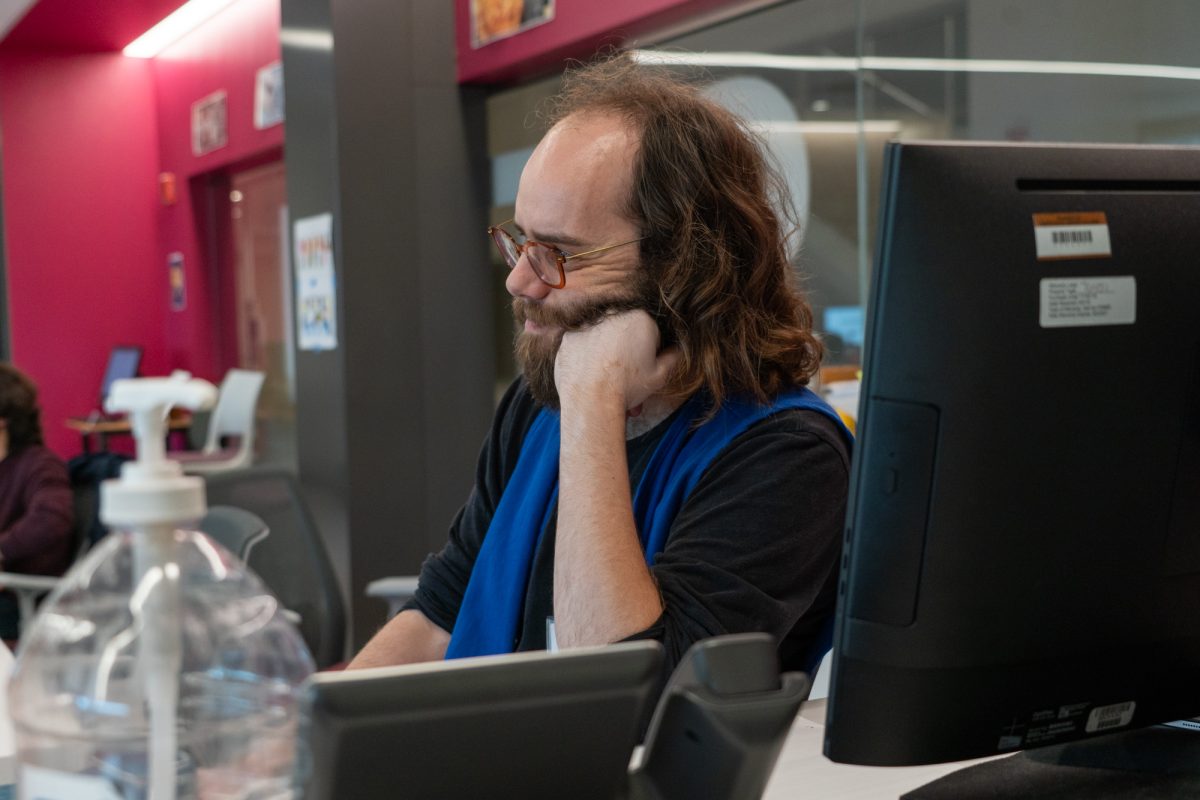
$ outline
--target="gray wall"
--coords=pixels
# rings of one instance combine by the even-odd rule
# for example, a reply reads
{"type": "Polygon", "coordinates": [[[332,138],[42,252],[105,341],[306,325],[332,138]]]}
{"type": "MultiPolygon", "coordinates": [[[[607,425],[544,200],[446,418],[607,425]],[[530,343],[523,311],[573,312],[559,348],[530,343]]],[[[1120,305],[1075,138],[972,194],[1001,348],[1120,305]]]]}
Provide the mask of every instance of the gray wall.
{"type": "Polygon", "coordinates": [[[494,366],[491,347],[492,310],[485,226],[488,194],[482,90],[459,90],[454,75],[453,3],[416,0],[282,0],[283,54],[287,108],[286,157],[290,219],[329,211],[334,215],[339,348],[332,352],[296,354],[299,474],[328,542],[351,604],[353,646],[358,648],[384,621],[383,604],[363,596],[365,584],[376,577],[416,572],[427,552],[441,548],[450,519],[470,489],[475,458],[491,415],[494,366]],[[333,51],[306,46],[313,32],[332,33],[333,51]]]}

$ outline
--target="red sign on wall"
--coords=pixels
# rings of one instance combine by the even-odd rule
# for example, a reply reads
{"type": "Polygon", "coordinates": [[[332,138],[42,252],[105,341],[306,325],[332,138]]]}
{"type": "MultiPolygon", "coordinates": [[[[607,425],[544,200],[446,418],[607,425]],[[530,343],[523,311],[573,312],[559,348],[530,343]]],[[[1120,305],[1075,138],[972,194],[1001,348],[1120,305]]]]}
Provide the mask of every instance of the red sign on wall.
{"type": "Polygon", "coordinates": [[[607,0],[601,3],[594,0],[455,0],[458,79],[460,83],[503,83],[561,70],[567,59],[586,59],[603,46],[623,47],[662,30],[693,20],[698,22],[726,16],[761,0],[607,0]]]}

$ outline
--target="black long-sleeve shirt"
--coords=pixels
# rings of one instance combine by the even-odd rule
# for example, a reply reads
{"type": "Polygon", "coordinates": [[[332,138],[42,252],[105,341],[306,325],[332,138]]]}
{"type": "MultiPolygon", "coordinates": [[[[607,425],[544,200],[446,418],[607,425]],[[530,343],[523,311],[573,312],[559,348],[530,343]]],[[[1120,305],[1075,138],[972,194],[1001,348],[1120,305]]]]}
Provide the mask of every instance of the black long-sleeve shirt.
{"type": "MultiPolygon", "coordinates": [[[[778,638],[784,668],[801,668],[834,605],[849,473],[849,450],[836,424],[820,412],[788,409],[754,425],[728,445],[710,465],[676,516],[665,547],[651,568],[666,608],[654,625],[630,638],[654,638],[664,644],[668,671],[695,640],[726,633],[766,631],[778,638]]],[[[451,525],[447,545],[424,562],[416,595],[409,603],[442,629],[452,632],[476,556],[508,480],[513,474],[525,435],[540,409],[520,378],[505,393],[479,458],[474,489],[451,525]]],[[[556,510],[551,515],[535,557],[527,589],[516,651],[546,648],[546,620],[553,617],[552,603],[556,510]]],[[[670,424],[671,418],[626,443],[632,493],[656,448],[670,424]]]]}

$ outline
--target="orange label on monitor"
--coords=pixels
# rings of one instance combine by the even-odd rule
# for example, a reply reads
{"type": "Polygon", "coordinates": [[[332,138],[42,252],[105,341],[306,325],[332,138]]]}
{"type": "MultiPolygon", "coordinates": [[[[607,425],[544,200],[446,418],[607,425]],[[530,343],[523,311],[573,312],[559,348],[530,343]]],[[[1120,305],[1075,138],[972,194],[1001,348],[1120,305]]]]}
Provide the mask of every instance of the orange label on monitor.
{"type": "Polygon", "coordinates": [[[1033,214],[1036,255],[1038,260],[1105,258],[1111,256],[1111,241],[1105,212],[1048,212],[1033,214]]]}
{"type": "Polygon", "coordinates": [[[1033,213],[1034,224],[1038,226],[1046,225],[1053,226],[1076,225],[1107,225],[1106,212],[1054,212],[1052,213],[1033,213]]]}

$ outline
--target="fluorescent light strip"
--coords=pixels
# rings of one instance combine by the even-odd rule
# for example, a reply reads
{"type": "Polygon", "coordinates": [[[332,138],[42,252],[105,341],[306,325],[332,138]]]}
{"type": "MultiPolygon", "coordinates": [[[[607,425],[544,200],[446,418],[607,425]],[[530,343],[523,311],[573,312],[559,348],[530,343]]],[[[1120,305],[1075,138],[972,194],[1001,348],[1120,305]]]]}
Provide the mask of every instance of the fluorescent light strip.
{"type": "Polygon", "coordinates": [[[333,37],[330,31],[315,29],[293,29],[285,28],[280,32],[281,45],[303,49],[327,51],[333,51],[333,37]]]}
{"type": "Polygon", "coordinates": [[[899,121],[889,120],[866,120],[861,124],[851,121],[808,122],[769,120],[748,120],[747,124],[754,129],[770,133],[792,133],[821,135],[826,134],[839,134],[856,135],[861,132],[866,133],[898,133],[901,127],[899,121]]]}
{"type": "Polygon", "coordinates": [[[852,57],[822,56],[788,56],[759,53],[741,53],[735,52],[715,53],[711,52],[695,53],[685,53],[661,51],[635,50],[631,53],[639,63],[654,65],[678,65],[716,67],[735,67],[777,69],[799,71],[824,71],[857,70],[860,61],[852,57]]]}
{"type": "Polygon", "coordinates": [[[188,1],[128,45],[123,50],[123,54],[130,57],[147,59],[155,57],[167,47],[211,18],[231,4],[235,0],[188,0],[188,1]]]}
{"type": "Polygon", "coordinates": [[[1200,68],[1163,65],[1124,63],[1028,60],[915,58],[866,56],[862,58],[835,56],[790,56],[754,53],[685,53],[638,50],[632,52],[638,61],[645,64],[776,69],[796,71],[852,71],[860,69],[879,71],[975,72],[982,73],[1073,75],[1200,80],[1200,68]]]}

